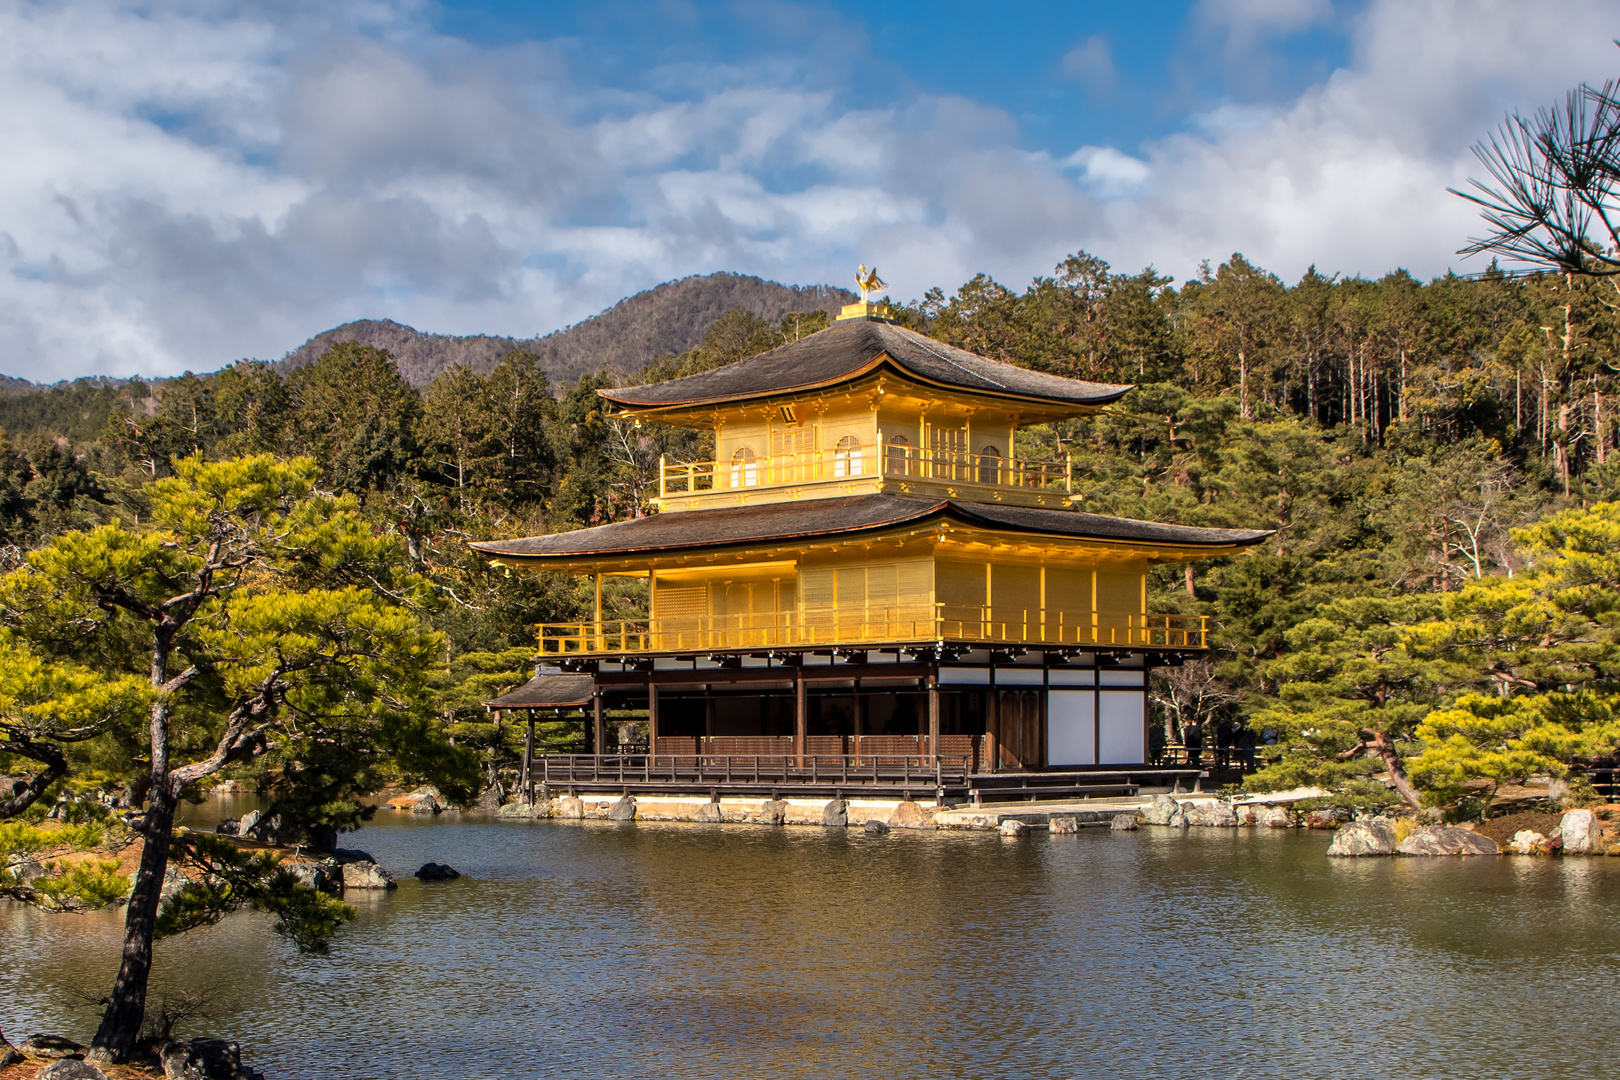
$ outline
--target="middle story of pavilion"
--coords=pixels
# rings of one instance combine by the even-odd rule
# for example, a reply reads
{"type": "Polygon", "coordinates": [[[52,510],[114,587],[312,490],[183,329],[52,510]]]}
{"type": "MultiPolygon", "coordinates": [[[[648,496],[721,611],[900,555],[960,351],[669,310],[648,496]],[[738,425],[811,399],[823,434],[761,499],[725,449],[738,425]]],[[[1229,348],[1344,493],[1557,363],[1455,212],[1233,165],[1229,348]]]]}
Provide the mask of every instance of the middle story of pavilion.
{"type": "Polygon", "coordinates": [[[1132,388],[1062,378],[989,360],[896,326],[881,306],[861,303],[820,333],[714,371],[646,386],[599,391],[626,417],[696,428],[714,435],[714,460],[660,463],[658,513],[574,532],[472,545],[501,565],[593,577],[597,604],[592,620],[539,627],[541,660],[594,679],[594,751],[608,751],[605,714],[644,716],[652,755],[774,754],[858,759],[880,753],[953,757],[977,773],[1141,765],[1149,759],[1146,671],[1203,652],[1209,645],[1204,619],[1149,612],[1145,579],[1151,566],[1230,555],[1266,539],[1264,531],[1198,528],[1109,517],[1074,510],[1069,462],[1019,460],[1012,451],[1019,427],[1096,413],[1132,388]],[[642,618],[605,620],[601,603],[603,578],[631,576],[647,581],[647,610],[642,618]]]}

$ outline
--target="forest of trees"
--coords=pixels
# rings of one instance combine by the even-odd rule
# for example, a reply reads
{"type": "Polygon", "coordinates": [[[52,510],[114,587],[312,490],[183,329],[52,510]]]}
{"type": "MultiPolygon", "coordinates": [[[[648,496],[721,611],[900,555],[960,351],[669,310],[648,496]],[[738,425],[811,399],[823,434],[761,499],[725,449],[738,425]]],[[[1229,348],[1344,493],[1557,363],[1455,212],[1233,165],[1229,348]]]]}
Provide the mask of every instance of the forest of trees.
{"type": "MultiPolygon", "coordinates": [[[[1284,732],[1288,683],[1319,686],[1331,656],[1379,649],[1358,622],[1402,626],[1441,616],[1436,603],[1470,584],[1523,572],[1531,555],[1513,533],[1559,511],[1620,498],[1615,396],[1620,387],[1620,294],[1611,280],[1560,275],[1445,277],[1423,284],[1400,270],[1376,281],[1307,273],[1291,286],[1237,255],[1180,286],[1150,269],[1126,275],[1082,252],[1019,292],[980,274],[948,296],[938,289],[894,311],[898,322],[984,355],[1077,378],[1134,383],[1140,387],[1104,416],[1025,431],[1020,454],[1073,458],[1084,510],[1186,524],[1277,530],[1264,549],[1195,570],[1157,570],[1150,595],[1157,610],[1209,613],[1219,633],[1213,658],[1160,673],[1154,700],[1164,723],[1252,716],[1284,732]],[[1396,605],[1369,616],[1345,606],[1361,599],[1396,605]],[[1321,643],[1325,618],[1339,635],[1331,647],[1321,643]]],[[[57,532],[141,514],[144,489],[186,456],[307,455],[319,463],[321,488],[353,496],[379,533],[399,539],[411,565],[444,601],[431,618],[446,640],[447,669],[439,677],[443,713],[500,756],[515,733],[486,730],[478,700],[524,676],[532,657],[532,624],[580,616],[588,599],[573,582],[490,570],[464,542],[576,528],[649,512],[656,462],[706,456],[702,436],[612,420],[594,391],[614,379],[605,371],[556,387],[533,355],[514,351],[486,374],[455,366],[418,391],[383,350],[345,342],[286,374],[255,361],[151,385],[88,380],[0,399],[0,559],[11,565],[57,532]]],[[[737,308],[716,320],[697,349],[652,360],[636,381],[671,377],[732,362],[827,325],[825,312],[790,313],[775,324],[737,308]]],[[[1340,760],[1368,737],[1348,722],[1335,743],[1302,745],[1254,782],[1345,781],[1382,767],[1377,754],[1340,760]]],[[[1414,676],[1395,689],[1414,705],[1389,736],[1416,757],[1416,724],[1433,708],[1498,681],[1455,672],[1414,676]]],[[[628,585],[608,601],[631,611],[639,599],[628,585]]],[[[1352,712],[1370,693],[1348,688],[1352,712]]]]}

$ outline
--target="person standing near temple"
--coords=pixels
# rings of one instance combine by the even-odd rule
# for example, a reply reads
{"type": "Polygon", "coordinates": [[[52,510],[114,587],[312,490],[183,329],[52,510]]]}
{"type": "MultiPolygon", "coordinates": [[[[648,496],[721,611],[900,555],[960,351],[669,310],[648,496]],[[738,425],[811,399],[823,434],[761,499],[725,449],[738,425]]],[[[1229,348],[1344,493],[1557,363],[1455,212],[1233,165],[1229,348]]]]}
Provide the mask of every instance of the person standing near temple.
{"type": "Polygon", "coordinates": [[[1181,733],[1183,746],[1185,747],[1189,766],[1195,766],[1201,763],[1204,737],[1201,724],[1195,717],[1183,725],[1181,733]]]}

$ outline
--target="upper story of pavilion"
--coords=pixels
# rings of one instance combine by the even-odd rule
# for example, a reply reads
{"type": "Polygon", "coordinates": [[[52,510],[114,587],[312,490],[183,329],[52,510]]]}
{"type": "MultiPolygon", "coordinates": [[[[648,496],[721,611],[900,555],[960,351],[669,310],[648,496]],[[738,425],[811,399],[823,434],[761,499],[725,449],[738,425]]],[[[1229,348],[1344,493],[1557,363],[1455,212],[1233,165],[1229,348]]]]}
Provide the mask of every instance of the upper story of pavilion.
{"type": "Polygon", "coordinates": [[[1132,388],[1063,378],[990,360],[903,328],[882,317],[886,306],[851,304],[831,327],[782,347],[716,370],[651,385],[599,391],[627,417],[713,432],[714,460],[660,463],[659,508],[668,512],[869,494],[886,494],[1052,508],[1067,506],[1074,478],[1068,461],[1025,461],[1013,455],[1019,427],[1094,414],[1132,388]]]}

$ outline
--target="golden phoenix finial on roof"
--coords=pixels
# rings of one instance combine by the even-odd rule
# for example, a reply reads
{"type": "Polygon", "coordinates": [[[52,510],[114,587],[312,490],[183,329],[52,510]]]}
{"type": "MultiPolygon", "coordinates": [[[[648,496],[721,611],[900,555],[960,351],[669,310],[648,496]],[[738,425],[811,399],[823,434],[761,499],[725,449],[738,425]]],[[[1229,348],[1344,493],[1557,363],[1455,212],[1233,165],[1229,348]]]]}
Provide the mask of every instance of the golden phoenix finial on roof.
{"type": "Polygon", "coordinates": [[[856,275],[856,279],[863,303],[867,302],[869,293],[876,293],[887,289],[887,285],[879,278],[875,266],[869,270],[863,263],[859,268],[856,275]]]}

